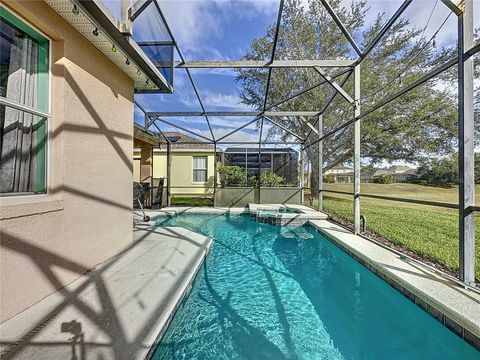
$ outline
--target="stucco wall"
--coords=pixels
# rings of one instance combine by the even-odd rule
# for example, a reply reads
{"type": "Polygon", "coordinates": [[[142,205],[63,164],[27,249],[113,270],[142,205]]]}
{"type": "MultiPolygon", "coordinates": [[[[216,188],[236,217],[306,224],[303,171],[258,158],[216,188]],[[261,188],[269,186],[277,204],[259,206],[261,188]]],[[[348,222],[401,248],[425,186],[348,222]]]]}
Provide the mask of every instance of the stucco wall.
{"type": "Polygon", "coordinates": [[[302,203],[301,195],[302,193],[301,189],[295,187],[289,188],[285,187],[271,188],[267,188],[237,187],[232,187],[226,188],[218,187],[215,197],[215,204],[219,207],[246,207],[250,203],[273,204],[292,204],[301,205],[302,203]]]}
{"type": "MultiPolygon", "coordinates": [[[[172,194],[187,194],[198,195],[205,194],[205,187],[207,183],[199,182],[193,182],[193,156],[207,156],[207,179],[214,176],[214,157],[212,152],[193,152],[175,151],[172,156],[172,164],[171,168],[172,176],[172,194]],[[175,188],[175,186],[186,187],[184,188],[175,188]]],[[[167,158],[165,152],[154,152],[153,169],[153,178],[166,177],[167,175],[167,158]]],[[[140,152],[135,152],[134,157],[140,157],[140,152]]]]}
{"type": "Polygon", "coordinates": [[[51,44],[51,109],[49,153],[48,195],[5,197],[0,199],[1,230],[0,289],[1,294],[0,321],[4,321],[80,276],[84,272],[118,253],[132,242],[132,209],[133,82],[56,13],[43,2],[11,1],[1,1],[5,6],[52,39],[51,44]]]}

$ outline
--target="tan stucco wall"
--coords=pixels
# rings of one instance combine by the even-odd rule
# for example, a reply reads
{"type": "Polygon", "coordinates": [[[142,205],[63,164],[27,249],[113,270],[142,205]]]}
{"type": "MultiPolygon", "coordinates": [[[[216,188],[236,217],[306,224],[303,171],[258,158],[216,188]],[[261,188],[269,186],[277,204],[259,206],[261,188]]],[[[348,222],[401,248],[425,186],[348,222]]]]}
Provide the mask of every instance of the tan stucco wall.
{"type": "MultiPolygon", "coordinates": [[[[213,177],[214,173],[214,156],[213,152],[197,152],[177,151],[172,153],[172,185],[171,194],[182,194],[187,195],[192,194],[200,195],[206,193],[204,188],[207,184],[207,182],[193,182],[193,156],[207,156],[207,178],[213,177]],[[186,187],[191,187],[189,188],[175,188],[175,186],[186,187]]],[[[154,151],[153,168],[153,178],[166,177],[167,175],[167,161],[166,152],[162,152],[154,151]]],[[[140,157],[140,152],[135,150],[134,157],[140,157]]]]}
{"type": "Polygon", "coordinates": [[[51,38],[51,110],[49,152],[48,195],[5,197],[0,199],[1,236],[0,281],[0,321],[4,321],[80,276],[84,272],[118,253],[132,242],[132,209],[133,82],[45,3],[37,1],[1,1],[4,5],[51,38]]]}

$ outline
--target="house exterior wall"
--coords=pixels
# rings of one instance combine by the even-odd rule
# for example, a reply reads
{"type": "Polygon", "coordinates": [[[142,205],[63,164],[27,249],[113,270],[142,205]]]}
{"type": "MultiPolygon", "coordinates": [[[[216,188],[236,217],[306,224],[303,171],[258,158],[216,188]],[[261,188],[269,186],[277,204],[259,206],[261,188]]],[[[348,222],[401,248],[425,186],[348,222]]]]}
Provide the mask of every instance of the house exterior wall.
{"type": "MultiPolygon", "coordinates": [[[[214,156],[213,152],[204,152],[200,151],[176,151],[172,152],[172,159],[171,174],[172,178],[171,191],[172,195],[202,195],[206,193],[205,188],[207,184],[206,182],[193,182],[193,156],[207,156],[207,179],[214,176],[214,156]]],[[[166,152],[154,152],[153,163],[153,175],[154,179],[167,176],[167,159],[166,152]]],[[[134,157],[140,157],[140,152],[135,150],[134,157]]],[[[211,188],[208,192],[212,192],[211,188]]]]}
{"type": "Polygon", "coordinates": [[[333,168],[326,171],[325,171],[324,175],[337,174],[347,174],[353,172],[353,169],[349,168],[333,168]]]}
{"type": "Polygon", "coordinates": [[[47,195],[1,197],[0,202],[1,251],[0,256],[0,290],[2,297],[0,304],[0,322],[4,321],[74,280],[91,268],[117,254],[132,242],[132,155],[133,81],[127,76],[47,5],[40,1],[14,1],[6,0],[1,3],[21,19],[45,34],[50,40],[51,93],[49,97],[51,113],[49,124],[47,195]]]}

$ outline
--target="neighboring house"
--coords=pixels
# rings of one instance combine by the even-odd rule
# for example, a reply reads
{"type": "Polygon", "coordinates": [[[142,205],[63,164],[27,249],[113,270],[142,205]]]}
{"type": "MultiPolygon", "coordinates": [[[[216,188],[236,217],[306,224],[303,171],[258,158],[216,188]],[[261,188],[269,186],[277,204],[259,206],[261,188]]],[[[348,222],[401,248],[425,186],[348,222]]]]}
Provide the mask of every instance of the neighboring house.
{"type": "Polygon", "coordinates": [[[335,166],[330,169],[324,172],[324,175],[337,174],[346,174],[351,173],[353,172],[353,168],[344,166],[335,166]]]}
{"type": "Polygon", "coordinates": [[[222,156],[222,165],[237,166],[246,169],[248,176],[257,175],[260,168],[262,172],[273,172],[285,179],[285,184],[297,185],[299,180],[298,177],[298,152],[290,148],[261,148],[261,161],[259,165],[259,148],[238,148],[232,147],[226,149],[222,156]]]}
{"type": "MultiPolygon", "coordinates": [[[[204,143],[180,132],[163,132],[164,136],[171,142],[171,194],[175,196],[198,196],[213,192],[214,161],[214,145],[204,143]]],[[[134,161],[134,181],[146,182],[150,184],[150,177],[153,171],[153,177],[154,187],[158,186],[158,178],[167,178],[167,146],[164,139],[158,134],[150,131],[146,132],[136,124],[135,128],[134,161]],[[151,159],[153,156],[153,170],[151,159]]],[[[168,185],[165,181],[164,186],[168,185]]]]}
{"type": "Polygon", "coordinates": [[[418,179],[417,169],[411,168],[407,166],[398,166],[394,165],[389,168],[377,169],[373,174],[372,178],[384,175],[393,175],[393,183],[398,183],[410,181],[418,179]]]}
{"type": "Polygon", "coordinates": [[[336,183],[350,183],[354,181],[354,173],[353,168],[344,166],[335,166],[330,169],[326,171],[325,170],[324,176],[333,175],[335,184],[336,183]]]}
{"type": "MultiPolygon", "coordinates": [[[[418,179],[417,169],[411,168],[407,166],[398,166],[394,165],[389,168],[385,168],[377,169],[371,174],[361,174],[361,182],[367,183],[372,182],[374,178],[384,175],[392,175],[394,183],[406,182],[418,179]]],[[[342,166],[337,166],[325,171],[324,176],[331,175],[334,177],[334,183],[350,183],[354,181],[354,173],[353,168],[342,166]]]]}
{"type": "Polygon", "coordinates": [[[134,42],[119,31],[118,25],[97,1],[80,2],[60,1],[15,1],[3,0],[0,6],[1,27],[0,108],[0,204],[1,252],[0,291],[3,295],[0,307],[0,323],[12,317],[64,286],[132,244],[132,123],[134,108],[133,96],[135,90],[146,91],[153,90],[166,92],[171,90],[158,71],[134,42]]]}

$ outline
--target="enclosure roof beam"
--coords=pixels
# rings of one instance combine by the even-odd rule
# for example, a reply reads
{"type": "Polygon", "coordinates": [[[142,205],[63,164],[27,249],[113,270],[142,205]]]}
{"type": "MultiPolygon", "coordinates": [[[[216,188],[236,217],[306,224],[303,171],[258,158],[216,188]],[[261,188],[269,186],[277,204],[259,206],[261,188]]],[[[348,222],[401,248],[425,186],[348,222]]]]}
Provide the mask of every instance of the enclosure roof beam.
{"type": "Polygon", "coordinates": [[[132,5],[130,9],[129,10],[129,20],[133,22],[150,4],[153,0],[137,0],[132,5]]]}
{"type": "MultiPolygon", "coordinates": [[[[218,144],[223,145],[257,145],[258,143],[259,142],[247,141],[217,141],[217,146],[218,144]]],[[[297,141],[297,142],[290,141],[286,142],[282,141],[263,141],[259,144],[268,145],[298,145],[303,143],[297,141]]]]}
{"type": "Polygon", "coordinates": [[[478,43],[464,53],[465,60],[479,52],[480,52],[480,42],[478,42],[478,43]]]}
{"type": "Polygon", "coordinates": [[[153,124],[157,129],[162,136],[168,144],[169,142],[170,144],[170,141],[165,135],[163,132],[156,123],[154,120],[153,124]]]}
{"type": "Polygon", "coordinates": [[[331,76],[327,75],[321,68],[315,67],[314,66],[315,71],[317,71],[334,89],[348,102],[352,104],[354,101],[346,91],[337,83],[333,80],[331,76]]]}
{"type": "Polygon", "coordinates": [[[322,4],[333,19],[334,21],[340,29],[351,45],[359,56],[362,56],[362,52],[349,32],[341,21],[337,15],[335,11],[331,6],[328,1],[324,0],[321,0],[322,4]]]}
{"type": "Polygon", "coordinates": [[[259,147],[259,154],[261,150],[261,148],[260,150],[262,138],[264,125],[264,119],[266,118],[262,117],[261,116],[260,123],[259,139],[258,143],[259,147]]]}
{"type": "MultiPolygon", "coordinates": [[[[338,92],[334,92],[324,105],[320,111],[319,115],[322,115],[327,109],[335,98],[337,96],[338,92]]],[[[343,86],[349,78],[353,72],[351,70],[348,75],[341,81],[340,85],[343,86]]],[[[311,135],[312,131],[311,131],[307,134],[306,139],[307,141],[310,135],[311,135]]],[[[314,123],[314,126],[316,126],[318,122],[318,117],[314,123]]]]}
{"type": "Polygon", "coordinates": [[[160,16],[172,41],[173,41],[175,47],[182,61],[185,62],[185,58],[178,45],[171,29],[157,1],[153,0],[154,2],[155,7],[157,10],[157,12],[160,16]]]}
{"type": "Polygon", "coordinates": [[[431,71],[426,74],[419,79],[403,88],[398,92],[392,95],[387,97],[381,101],[377,104],[365,111],[358,117],[359,119],[364,117],[383,106],[387,104],[422,84],[436,76],[446,70],[458,63],[458,58],[454,58],[446,63],[431,71]]]}
{"type": "Polygon", "coordinates": [[[237,132],[246,127],[250,125],[258,120],[258,117],[257,117],[252,120],[244,124],[230,132],[223,136],[217,139],[216,142],[217,144],[222,140],[237,132]]]}
{"type": "MultiPolygon", "coordinates": [[[[166,19],[157,1],[158,0],[154,0],[155,6],[164,23],[171,38],[183,63],[185,63],[185,58],[182,53],[166,19]]],[[[197,99],[202,110],[205,114],[205,108],[200,96],[197,88],[189,69],[187,67],[186,72],[188,77],[194,91],[197,99]]],[[[208,116],[204,115],[206,121],[212,138],[213,142],[215,142],[215,138],[208,116]]]]}
{"type": "Polygon", "coordinates": [[[158,121],[164,123],[168,125],[189,133],[193,135],[201,138],[205,140],[210,143],[213,143],[212,139],[210,139],[196,132],[187,129],[178,125],[165,120],[156,115],[152,115],[151,113],[148,113],[148,115],[151,120],[149,124],[149,126],[155,122],[156,121],[158,121]]]}
{"type": "Polygon", "coordinates": [[[456,1],[448,0],[441,0],[455,15],[459,16],[462,14],[462,10],[459,7],[459,6],[462,2],[462,0],[454,0],[456,1]]]}
{"type": "MultiPolygon", "coordinates": [[[[309,132],[313,132],[312,131],[318,135],[319,135],[319,133],[315,126],[310,123],[305,117],[301,116],[299,116],[299,119],[307,125],[307,127],[309,127],[311,131],[309,132]]],[[[304,140],[306,140],[305,138],[304,140]]]]}
{"type": "Polygon", "coordinates": [[[371,108],[362,113],[361,115],[356,118],[351,119],[328,132],[324,134],[321,138],[315,140],[307,144],[306,146],[309,147],[328,137],[332,135],[338,131],[350,125],[359,119],[363,118],[371,113],[376,110],[384,106],[413,89],[429,80],[458,63],[458,58],[455,58],[442,65],[426,74],[416,81],[403,88],[398,92],[392,95],[387,97],[371,108]]]}
{"type": "MultiPolygon", "coordinates": [[[[287,98],[267,107],[267,111],[290,100],[305,93],[328,82],[325,80],[310,87],[302,90],[294,94],[287,98]]],[[[269,116],[273,116],[270,114],[276,114],[279,112],[272,112],[264,111],[262,112],[258,112],[256,118],[244,125],[236,129],[217,140],[219,144],[221,139],[223,139],[231,135],[245,127],[255,122],[264,114],[269,116]]],[[[351,73],[351,69],[347,69],[337,74],[332,78],[335,78],[345,74],[346,73],[351,73]]],[[[221,142],[221,143],[225,144],[225,142],[221,142]]],[[[344,80],[348,79],[348,77],[344,80]]],[[[299,143],[294,143],[297,144],[299,143]]]]}
{"type": "MultiPolygon", "coordinates": [[[[284,4],[284,0],[280,0],[279,8],[278,13],[275,31],[272,46],[272,51],[270,60],[268,64],[272,64],[275,58],[276,49],[278,38],[281,20],[283,9],[284,4]]],[[[265,112],[268,100],[268,97],[272,72],[272,67],[269,67],[268,70],[267,80],[266,85],[263,104],[262,108],[262,112],[265,112]]],[[[263,122],[262,120],[261,128],[263,129],[263,122]]]]}
{"type": "MultiPolygon", "coordinates": [[[[193,68],[209,68],[213,69],[220,68],[302,68],[315,67],[315,66],[323,68],[332,67],[353,67],[357,60],[272,60],[274,61],[266,60],[208,60],[202,61],[175,61],[175,68],[184,68],[188,69],[193,68]]],[[[153,63],[160,66],[159,62],[153,63]]]]}
{"type": "Polygon", "coordinates": [[[319,111],[254,111],[219,111],[197,112],[192,112],[188,111],[182,112],[152,112],[146,113],[151,116],[172,117],[181,117],[210,116],[216,116],[235,117],[241,116],[245,117],[252,116],[260,117],[262,116],[277,117],[300,116],[311,117],[319,115],[319,111]]]}
{"type": "Polygon", "coordinates": [[[291,135],[303,142],[305,141],[305,139],[290,130],[276,121],[266,116],[264,116],[264,119],[268,120],[270,122],[275,126],[281,129],[291,135]]]}
{"type": "Polygon", "coordinates": [[[279,31],[280,27],[284,4],[284,0],[280,0],[277,18],[276,24],[275,33],[272,45],[272,51],[271,58],[270,62],[273,62],[275,57],[276,49],[277,44],[278,40],[279,31]]]}
{"type": "MultiPolygon", "coordinates": [[[[328,83],[326,82],[328,81],[324,80],[307,88],[301,90],[282,100],[276,103],[269,106],[268,106],[266,110],[269,110],[284,103],[293,99],[310,91],[321,86],[322,85],[328,83]]],[[[352,70],[348,69],[340,72],[332,77],[332,79],[334,79],[343,75],[347,73],[351,73],[352,70]]]]}
{"type": "Polygon", "coordinates": [[[383,38],[386,33],[396,21],[408,7],[412,2],[414,0],[405,0],[399,8],[392,16],[389,20],[382,28],[378,34],[376,36],[366,48],[362,54],[360,61],[366,57],[370,52],[378,43],[383,38]]]}
{"type": "Polygon", "coordinates": [[[134,99],[134,104],[145,114],[148,112],[134,99]]]}

